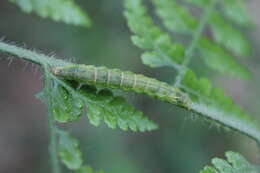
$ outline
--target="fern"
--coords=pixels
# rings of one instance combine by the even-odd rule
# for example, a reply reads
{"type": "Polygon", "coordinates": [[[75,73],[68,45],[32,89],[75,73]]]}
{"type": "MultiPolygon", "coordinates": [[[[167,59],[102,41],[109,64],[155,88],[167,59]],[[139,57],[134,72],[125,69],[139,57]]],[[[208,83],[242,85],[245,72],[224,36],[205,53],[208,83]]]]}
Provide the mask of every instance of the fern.
{"type": "MultiPolygon", "coordinates": [[[[82,102],[90,111],[88,116],[92,124],[97,125],[103,119],[110,127],[115,128],[117,124],[122,129],[126,131],[127,127],[135,131],[138,130],[142,131],[155,129],[157,126],[142,115],[139,111],[135,111],[132,107],[128,105],[121,99],[116,97],[114,98],[109,92],[102,90],[98,92],[94,89],[85,86],[81,87],[77,87],[74,83],[63,81],[54,76],[51,69],[60,66],[71,64],[67,62],[51,58],[44,55],[29,51],[0,41],[0,50],[36,63],[42,65],[44,71],[45,81],[43,94],[40,94],[48,106],[50,117],[50,131],[52,135],[51,152],[54,166],[54,170],[58,170],[57,163],[57,159],[55,155],[57,146],[55,139],[57,128],[53,119],[64,122],[76,120],[80,117],[82,109],[82,102]],[[57,105],[56,101],[61,102],[57,104],[73,104],[67,109],[57,105]],[[58,115],[54,115],[59,112],[63,114],[58,115]],[[57,94],[53,94],[54,91],[57,94]]],[[[228,116],[223,113],[221,109],[212,108],[210,104],[204,105],[195,102],[185,109],[199,113],[204,116],[224,125],[225,127],[229,127],[237,130],[259,141],[259,131],[257,127],[250,125],[251,121],[248,116],[242,117],[237,117],[233,115],[228,116]]],[[[63,156],[65,160],[63,162],[71,169],[77,169],[78,160],[75,164],[74,161],[81,159],[69,159],[72,157],[78,157],[80,156],[67,156],[65,153],[63,156]]],[[[208,91],[212,91],[213,95],[215,94],[214,100],[220,99],[223,102],[222,93],[214,90],[210,90],[210,84],[205,80],[200,80],[204,83],[203,87],[208,86],[208,91]]],[[[192,85],[197,81],[193,79],[192,85]]],[[[192,99],[196,100],[196,96],[192,99]]],[[[68,136],[65,140],[69,140],[68,136]]],[[[198,88],[200,83],[198,82],[198,88]]],[[[71,143],[74,143],[72,139],[71,143]]],[[[54,171],[55,173],[60,171],[54,171]]]]}
{"type": "Polygon", "coordinates": [[[125,15],[127,19],[128,24],[130,28],[135,35],[131,37],[133,43],[139,47],[148,51],[143,54],[142,57],[143,62],[153,67],[170,66],[175,68],[179,68],[179,65],[182,64],[184,56],[184,49],[182,45],[177,43],[175,44],[171,41],[171,37],[167,34],[162,32],[159,27],[154,25],[151,18],[147,14],[146,9],[141,5],[141,1],[137,0],[125,0],[125,9],[126,7],[125,15]],[[158,62],[158,65],[157,65],[153,62],[158,62]]]}
{"type": "MultiPolygon", "coordinates": [[[[220,46],[205,37],[200,37],[198,42],[195,48],[200,51],[201,56],[208,67],[209,67],[220,72],[225,73],[244,78],[248,78],[249,74],[247,70],[242,66],[226,51],[220,46]]],[[[156,7],[157,14],[161,17],[165,26],[171,31],[184,34],[190,35],[195,34],[196,29],[199,25],[198,19],[191,15],[185,7],[183,7],[173,0],[166,0],[158,1],[154,0],[153,2],[156,7]],[[173,14],[172,9],[176,9],[173,14]]],[[[215,38],[217,42],[225,44],[229,48],[233,50],[239,54],[248,54],[250,48],[248,44],[245,40],[242,34],[234,29],[225,22],[218,14],[214,13],[208,20],[214,34],[215,38]]],[[[186,54],[186,58],[188,57],[186,54]]]]}
{"type": "MultiPolygon", "coordinates": [[[[183,34],[194,35],[191,43],[184,50],[184,43],[179,42],[175,43],[172,42],[170,36],[153,23],[152,19],[148,14],[146,8],[142,5],[141,0],[125,0],[125,15],[130,29],[135,34],[132,38],[133,43],[142,49],[149,50],[142,55],[143,63],[152,67],[157,67],[170,66],[177,70],[179,74],[176,78],[175,85],[179,87],[184,91],[188,93],[194,102],[192,108],[199,113],[204,113],[209,118],[221,123],[221,119],[225,118],[237,121],[242,127],[241,123],[245,122],[255,129],[259,129],[255,122],[235,104],[231,98],[226,96],[222,89],[213,88],[211,83],[207,78],[198,79],[193,71],[187,67],[193,55],[195,50],[199,51],[205,62],[212,69],[217,70],[223,73],[227,73],[244,78],[249,78],[249,72],[241,65],[235,61],[231,54],[221,47],[225,36],[220,33],[240,35],[230,40],[230,42],[236,42],[236,47],[229,47],[235,44],[222,45],[239,54],[247,54],[248,46],[240,32],[235,30],[218,16],[217,16],[225,25],[224,29],[220,27],[219,21],[213,20],[216,16],[214,10],[217,2],[213,0],[205,2],[193,1],[197,4],[203,3],[204,13],[200,24],[197,19],[189,13],[186,7],[183,7],[174,0],[168,0],[152,1],[156,9],[157,14],[161,17],[164,25],[171,31],[183,34]],[[215,31],[215,35],[219,34],[216,44],[201,33],[208,22],[215,31]],[[245,50],[242,52],[237,52],[238,49],[245,50]]],[[[259,131],[256,130],[255,135],[259,131]]],[[[233,124],[232,128],[236,127],[233,124]]]]}
{"type": "Polygon", "coordinates": [[[84,85],[77,89],[76,87],[77,83],[69,82],[65,83],[54,77],[53,80],[54,85],[52,88],[52,93],[47,94],[50,100],[49,99],[55,120],[62,123],[67,122],[79,120],[80,116],[83,114],[83,105],[85,105],[87,110],[86,114],[91,124],[95,126],[100,125],[101,121],[104,121],[110,128],[115,129],[117,126],[123,130],[131,129],[133,131],[149,131],[154,130],[158,128],[156,124],[144,116],[142,112],[135,110],[135,108],[128,104],[126,102],[123,97],[113,96],[112,92],[104,89],[97,91],[95,87],[84,85]]]}
{"type": "Polygon", "coordinates": [[[250,164],[243,156],[238,153],[237,153],[230,151],[228,152],[226,152],[227,161],[219,158],[216,158],[212,159],[212,163],[214,166],[207,166],[199,173],[259,173],[260,171],[260,167],[255,165],[250,164]]]}
{"type": "Polygon", "coordinates": [[[44,18],[50,18],[55,21],[61,21],[65,23],[70,24],[84,26],[89,27],[91,24],[90,20],[88,16],[74,1],[75,0],[8,0],[11,2],[19,6],[24,12],[29,13],[34,12],[38,14],[40,16],[44,18]]]}
{"type": "MultiPolygon", "coordinates": [[[[246,79],[251,77],[247,69],[236,60],[233,56],[245,57],[250,54],[250,46],[246,39],[240,31],[236,30],[230,22],[245,28],[253,23],[246,14],[242,0],[219,1],[215,0],[186,0],[184,4],[176,0],[152,0],[156,13],[169,31],[191,39],[190,43],[183,42],[176,38],[172,38],[170,34],[164,31],[155,24],[141,0],[124,0],[125,9],[124,13],[130,29],[134,34],[131,38],[134,44],[145,51],[141,56],[143,63],[151,67],[172,67],[178,74],[175,80],[174,86],[170,86],[163,82],[130,72],[126,72],[118,70],[115,76],[118,89],[129,90],[129,85],[134,92],[146,94],[196,113],[217,125],[236,130],[260,142],[260,132],[259,127],[254,120],[239,107],[234,102],[230,97],[226,96],[223,90],[213,87],[209,79],[197,77],[196,73],[188,67],[193,57],[197,54],[211,70],[215,70],[223,74],[227,74],[246,79]],[[164,89],[161,95],[151,93],[146,90],[149,82],[156,83],[157,89],[164,89]],[[199,8],[203,11],[200,20],[189,12],[190,4],[199,8]],[[170,102],[167,95],[162,95],[170,88],[174,93],[174,102],[170,102]],[[132,83],[123,84],[124,74],[132,77],[132,83]],[[206,27],[210,28],[212,38],[203,34],[206,27]],[[216,6],[220,6],[220,10],[225,13],[225,17],[217,10],[216,6]],[[140,88],[136,88],[136,79],[140,80],[138,84],[140,88]]],[[[49,124],[51,137],[50,150],[53,172],[60,173],[58,154],[61,162],[69,169],[79,173],[99,173],[103,171],[95,171],[89,166],[83,164],[82,154],[79,147],[79,141],[66,132],[58,129],[56,123],[64,123],[79,120],[84,113],[84,107],[87,111],[86,114],[91,124],[97,126],[104,122],[112,129],[119,128],[123,130],[142,131],[140,132],[155,130],[158,126],[125,101],[123,97],[114,96],[110,90],[96,88],[97,68],[93,66],[92,86],[86,85],[76,76],[62,76],[54,72],[58,68],[69,65],[74,67],[75,73],[80,73],[80,66],[66,61],[60,60],[15,46],[0,41],[0,51],[8,53],[17,57],[40,65],[44,74],[44,89],[38,96],[47,104],[49,115],[49,124]]],[[[34,12],[40,16],[74,25],[89,26],[90,21],[87,15],[71,0],[8,0],[20,7],[23,11],[29,13],[34,12]]],[[[206,167],[200,173],[240,173],[249,172],[254,173],[259,172],[259,168],[247,162],[241,155],[228,151],[226,155],[231,165],[226,161],[216,158],[212,160],[215,167],[206,167]]],[[[103,81],[108,80],[106,87],[115,88],[109,81],[112,69],[105,69],[107,75],[99,76],[103,81]]]]}

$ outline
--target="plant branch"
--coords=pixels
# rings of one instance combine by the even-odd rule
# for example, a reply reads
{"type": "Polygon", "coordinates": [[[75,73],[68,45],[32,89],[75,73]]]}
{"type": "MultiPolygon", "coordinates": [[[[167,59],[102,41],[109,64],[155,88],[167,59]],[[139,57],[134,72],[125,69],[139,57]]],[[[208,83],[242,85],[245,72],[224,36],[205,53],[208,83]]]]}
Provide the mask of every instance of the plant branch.
{"type": "Polygon", "coordinates": [[[193,35],[193,38],[190,44],[186,50],[185,53],[184,62],[183,62],[181,67],[176,78],[176,80],[174,84],[174,86],[179,88],[183,77],[192,58],[197,45],[205,27],[206,27],[207,23],[211,16],[212,12],[213,12],[218,1],[219,0],[211,0],[210,4],[208,6],[205,10],[203,14],[197,29],[193,35]]]}

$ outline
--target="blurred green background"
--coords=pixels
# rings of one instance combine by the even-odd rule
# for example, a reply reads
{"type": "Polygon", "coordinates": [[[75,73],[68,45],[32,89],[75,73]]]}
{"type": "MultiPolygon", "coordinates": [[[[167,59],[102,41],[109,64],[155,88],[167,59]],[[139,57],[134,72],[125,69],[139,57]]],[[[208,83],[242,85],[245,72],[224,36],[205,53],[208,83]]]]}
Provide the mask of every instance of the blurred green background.
{"type": "MultiPolygon", "coordinates": [[[[156,131],[145,133],[124,132],[119,130],[113,130],[104,125],[97,128],[91,125],[84,116],[80,122],[61,125],[81,140],[81,147],[84,153],[85,162],[97,169],[101,169],[108,173],[164,173],[168,172],[189,173],[197,173],[204,165],[208,164],[213,156],[224,157],[224,152],[228,150],[238,151],[244,155],[253,163],[260,163],[260,152],[255,143],[248,138],[233,132],[227,133],[220,129],[212,128],[210,124],[203,122],[191,113],[182,110],[170,105],[131,93],[120,93],[126,95],[127,99],[160,125],[160,129],[156,131]]],[[[123,69],[145,74],[169,82],[173,81],[175,73],[169,69],[150,69],[142,64],[140,58],[140,50],[133,46],[129,38],[130,34],[122,14],[122,2],[117,0],[84,1],[84,0],[77,1],[81,6],[92,18],[93,26],[88,29],[53,22],[47,19],[43,19],[33,14],[29,15],[22,12],[14,5],[2,0],[0,4],[0,37],[26,47],[36,49],[51,55],[55,54],[59,57],[63,57],[81,63],[91,64],[123,69]]],[[[33,96],[42,88],[41,74],[37,67],[15,59],[12,63],[5,59],[1,59],[0,64],[0,173],[43,173],[50,172],[48,153],[48,136],[47,117],[45,106],[33,96]]],[[[251,81],[244,81],[216,75],[212,72],[205,74],[205,70],[195,69],[199,73],[209,76],[219,86],[223,87],[239,104],[260,121],[260,98],[260,73],[259,49],[260,37],[260,13],[258,12],[260,4],[259,0],[250,0],[248,4],[248,9],[256,23],[256,27],[247,31],[246,33],[254,49],[252,57],[243,61],[254,75],[251,81]]],[[[195,67],[199,67],[201,61],[193,61],[195,67]]]]}

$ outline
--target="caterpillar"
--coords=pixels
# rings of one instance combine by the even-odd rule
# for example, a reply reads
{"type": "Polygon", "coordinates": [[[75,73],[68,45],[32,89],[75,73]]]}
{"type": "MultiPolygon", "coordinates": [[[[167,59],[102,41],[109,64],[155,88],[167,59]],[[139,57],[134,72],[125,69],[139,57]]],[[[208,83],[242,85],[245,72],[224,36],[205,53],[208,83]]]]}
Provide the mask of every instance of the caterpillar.
{"type": "Polygon", "coordinates": [[[70,80],[74,80],[85,83],[89,85],[100,86],[113,89],[122,89],[126,91],[131,91],[147,95],[151,97],[156,98],[162,101],[178,105],[185,108],[190,109],[191,100],[187,95],[180,90],[164,82],[159,81],[153,78],[147,77],[141,74],[136,74],[132,72],[128,71],[124,71],[117,69],[111,69],[104,67],[98,67],[91,65],[78,65],[72,64],[74,65],[69,65],[53,67],[52,71],[55,75],[64,79],[70,80]]]}

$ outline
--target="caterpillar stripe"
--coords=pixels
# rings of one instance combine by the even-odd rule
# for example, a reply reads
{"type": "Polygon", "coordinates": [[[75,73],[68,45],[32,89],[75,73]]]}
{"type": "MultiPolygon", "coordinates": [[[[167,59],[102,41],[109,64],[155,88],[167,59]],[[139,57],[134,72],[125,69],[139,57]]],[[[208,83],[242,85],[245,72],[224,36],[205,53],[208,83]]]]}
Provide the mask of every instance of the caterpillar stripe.
{"type": "Polygon", "coordinates": [[[141,93],[158,99],[162,101],[178,105],[189,109],[191,102],[188,96],[182,92],[178,89],[164,82],[159,81],[153,78],[147,77],[143,75],[134,73],[129,71],[122,71],[118,69],[109,69],[105,67],[97,67],[90,65],[68,65],[60,67],[54,67],[53,72],[55,75],[64,79],[74,80],[85,83],[89,85],[100,86],[108,88],[122,89],[128,91],[133,91],[137,93],[141,93]]]}

